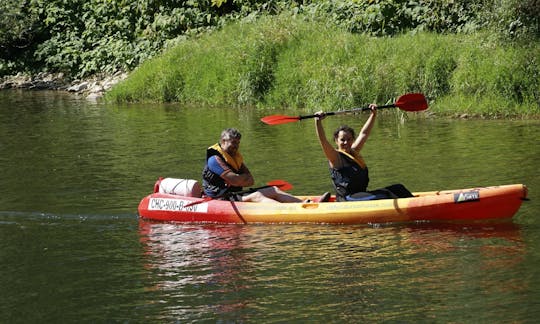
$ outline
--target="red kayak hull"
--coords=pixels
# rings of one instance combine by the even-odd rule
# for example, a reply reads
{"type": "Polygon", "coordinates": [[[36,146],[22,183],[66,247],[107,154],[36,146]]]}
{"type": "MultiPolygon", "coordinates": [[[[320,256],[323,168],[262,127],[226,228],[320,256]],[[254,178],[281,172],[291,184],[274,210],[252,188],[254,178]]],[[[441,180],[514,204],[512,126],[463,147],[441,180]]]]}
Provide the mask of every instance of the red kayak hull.
{"type": "Polygon", "coordinates": [[[527,187],[522,184],[415,193],[413,198],[388,199],[350,202],[334,202],[334,196],[330,202],[292,203],[268,203],[234,202],[223,200],[207,200],[200,198],[158,193],[151,194],[143,198],[138,207],[139,216],[144,219],[159,221],[195,223],[233,223],[237,224],[256,223],[322,223],[345,224],[365,224],[426,221],[439,222],[447,222],[476,221],[510,219],[516,214],[527,195],[527,187]]]}

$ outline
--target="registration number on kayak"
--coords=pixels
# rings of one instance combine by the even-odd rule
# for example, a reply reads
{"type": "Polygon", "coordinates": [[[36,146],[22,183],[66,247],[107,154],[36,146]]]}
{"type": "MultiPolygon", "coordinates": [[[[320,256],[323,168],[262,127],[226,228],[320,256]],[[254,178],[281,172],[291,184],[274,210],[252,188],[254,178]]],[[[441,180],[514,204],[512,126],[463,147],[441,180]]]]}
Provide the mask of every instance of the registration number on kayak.
{"type": "Polygon", "coordinates": [[[479,201],[480,199],[480,194],[478,190],[474,190],[470,191],[457,193],[454,194],[454,201],[455,203],[459,203],[475,201],[479,201]]]}
{"type": "Polygon", "coordinates": [[[148,210],[174,211],[182,211],[195,212],[206,213],[208,209],[208,203],[203,203],[197,204],[186,207],[184,207],[193,201],[177,199],[159,198],[150,198],[148,206],[148,210]]]}

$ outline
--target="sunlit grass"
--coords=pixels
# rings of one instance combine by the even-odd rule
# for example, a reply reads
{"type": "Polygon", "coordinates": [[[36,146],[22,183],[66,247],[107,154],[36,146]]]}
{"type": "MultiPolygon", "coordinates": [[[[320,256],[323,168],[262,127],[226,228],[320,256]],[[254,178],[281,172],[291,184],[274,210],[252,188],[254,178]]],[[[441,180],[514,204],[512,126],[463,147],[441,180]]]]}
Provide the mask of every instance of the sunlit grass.
{"type": "Polygon", "coordinates": [[[431,111],[438,114],[453,115],[467,114],[487,117],[540,115],[540,45],[509,45],[490,40],[489,35],[446,35],[427,33],[380,38],[348,33],[320,22],[303,20],[297,17],[281,16],[261,19],[255,22],[235,23],[213,33],[185,41],[156,58],[144,64],[131,74],[129,78],[109,92],[106,98],[115,101],[164,102],[178,102],[217,105],[252,105],[262,107],[289,108],[295,110],[330,110],[350,108],[372,102],[384,103],[406,92],[422,92],[429,98],[431,111]]]}

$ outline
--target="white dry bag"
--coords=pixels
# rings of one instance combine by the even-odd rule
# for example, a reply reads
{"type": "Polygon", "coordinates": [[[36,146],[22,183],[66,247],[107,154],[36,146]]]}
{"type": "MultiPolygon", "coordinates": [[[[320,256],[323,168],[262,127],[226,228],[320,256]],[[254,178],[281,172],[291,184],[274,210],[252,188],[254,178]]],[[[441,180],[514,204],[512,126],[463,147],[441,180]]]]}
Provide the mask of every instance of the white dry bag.
{"type": "Polygon", "coordinates": [[[198,180],[188,179],[164,178],[159,180],[158,181],[158,189],[159,193],[162,193],[178,195],[189,197],[202,197],[202,190],[198,180]]]}

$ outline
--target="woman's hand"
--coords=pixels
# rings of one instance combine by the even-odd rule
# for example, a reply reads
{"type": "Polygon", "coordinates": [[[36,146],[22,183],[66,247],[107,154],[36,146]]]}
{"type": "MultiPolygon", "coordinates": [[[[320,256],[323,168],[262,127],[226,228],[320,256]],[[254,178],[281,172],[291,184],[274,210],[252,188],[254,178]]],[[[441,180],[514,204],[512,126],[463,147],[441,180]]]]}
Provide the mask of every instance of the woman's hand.
{"type": "Polygon", "coordinates": [[[323,111],[319,111],[313,114],[317,117],[314,118],[317,120],[322,120],[326,117],[326,113],[323,111]]]}

